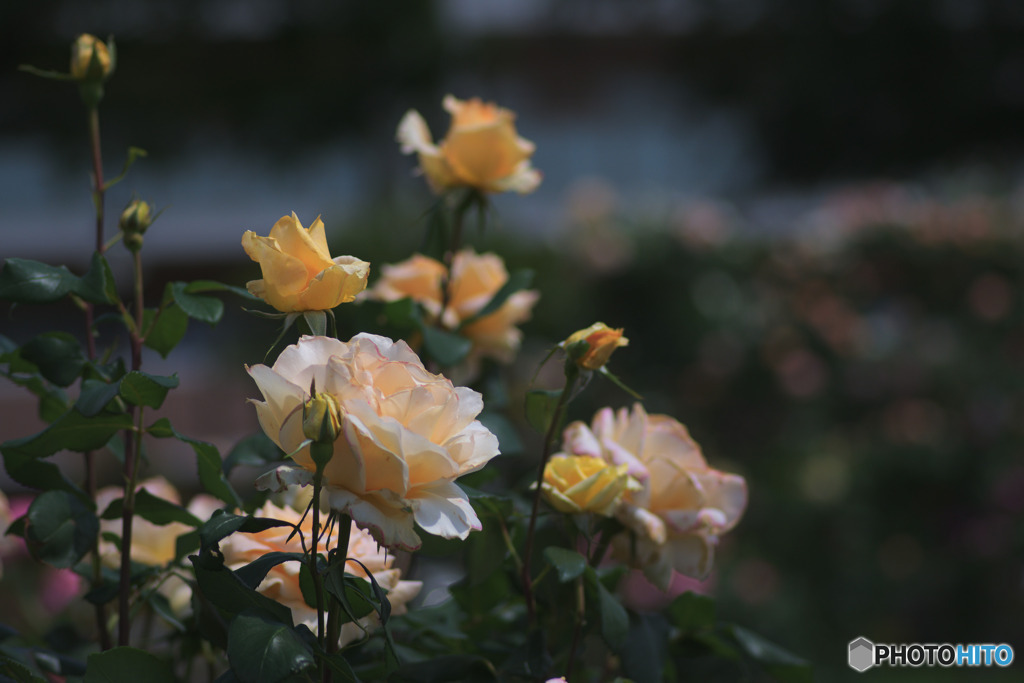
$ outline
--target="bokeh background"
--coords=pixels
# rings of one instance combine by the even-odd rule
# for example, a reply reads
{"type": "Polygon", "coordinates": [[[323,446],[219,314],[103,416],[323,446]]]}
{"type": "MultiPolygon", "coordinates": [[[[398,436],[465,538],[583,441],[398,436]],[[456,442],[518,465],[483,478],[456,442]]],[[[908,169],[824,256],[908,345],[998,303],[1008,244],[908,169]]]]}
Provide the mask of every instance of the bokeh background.
{"type": "MultiPolygon", "coordinates": [[[[422,241],[430,195],[393,142],[395,125],[409,107],[421,111],[437,134],[447,129],[442,96],[481,96],[518,111],[519,132],[537,144],[534,163],[546,176],[534,195],[494,198],[500,226],[472,242],[502,254],[511,268],[533,267],[541,294],[520,359],[510,370],[510,421],[521,428],[518,393],[549,345],[598,319],[625,330],[632,344],[613,358],[615,372],[644,395],[649,412],[666,412],[687,424],[714,466],[744,474],[752,492],[747,516],[723,544],[714,578],[703,588],[719,597],[719,615],[751,628],[815,663],[818,680],[852,680],[845,646],[858,635],[879,642],[1024,643],[1024,400],[1024,181],[1024,5],[1010,0],[561,0],[340,3],[223,0],[49,1],[0,4],[0,254],[84,266],[93,246],[84,113],[73,89],[16,72],[19,63],[64,70],[69,42],[81,31],[116,36],[120,60],[102,108],[107,174],[118,172],[129,144],[149,151],[108,197],[111,214],[136,193],[166,210],[146,237],[147,288],[158,292],[164,280],[211,277],[239,285],[259,275],[238,244],[247,228],[264,234],[279,217],[294,210],[305,223],[322,214],[335,253],[353,253],[378,265],[406,258],[422,241]]],[[[147,371],[178,371],[183,381],[164,409],[182,432],[228,449],[257,426],[242,398],[256,393],[241,364],[260,362],[275,329],[233,304],[215,331],[193,322],[185,343],[167,362],[147,356],[147,371]]],[[[35,406],[26,391],[0,384],[0,439],[35,432],[35,406]]],[[[20,342],[64,319],[25,308],[1,311],[0,332],[20,342]]],[[[1014,672],[920,670],[872,671],[891,680],[1014,680],[1014,672]]],[[[195,487],[192,454],[152,446],[151,457],[185,491],[195,487]]],[[[598,384],[573,406],[573,419],[588,419],[601,405],[629,405],[621,390],[598,384]]],[[[508,457],[535,458],[535,439],[523,430],[505,441],[508,457]]],[[[67,330],[81,327],[69,309],[67,330]]]]}

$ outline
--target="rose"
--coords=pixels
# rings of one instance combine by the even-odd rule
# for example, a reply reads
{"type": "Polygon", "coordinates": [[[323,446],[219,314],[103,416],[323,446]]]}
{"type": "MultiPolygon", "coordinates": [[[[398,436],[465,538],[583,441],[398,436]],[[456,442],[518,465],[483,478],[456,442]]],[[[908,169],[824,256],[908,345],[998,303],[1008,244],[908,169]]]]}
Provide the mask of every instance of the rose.
{"type": "MultiPolygon", "coordinates": [[[[301,536],[294,533],[294,526],[298,525],[306,541],[312,537],[312,515],[302,515],[291,507],[279,507],[268,501],[253,514],[258,517],[266,517],[286,521],[293,526],[273,527],[253,534],[235,533],[223,540],[220,545],[227,567],[237,569],[270,552],[303,552],[301,536]]],[[[393,614],[402,614],[407,611],[406,604],[421,591],[422,582],[401,580],[401,570],[393,567],[394,559],[365,532],[352,523],[346,557],[359,561],[346,563],[345,572],[368,579],[366,568],[380,586],[386,590],[393,614]]],[[[318,625],[317,610],[306,603],[300,585],[300,562],[286,562],[274,566],[258,586],[258,591],[288,607],[296,624],[305,624],[315,633],[318,625]]],[[[340,632],[340,644],[344,645],[360,638],[363,633],[378,624],[377,614],[373,613],[357,622],[350,622],[343,625],[340,632]]],[[[321,548],[333,547],[337,542],[337,536],[322,530],[321,548]]]]}
{"type": "Polygon", "coordinates": [[[567,349],[571,346],[582,341],[586,342],[585,349],[577,353],[574,359],[582,368],[589,370],[597,370],[601,368],[607,363],[615,349],[628,345],[628,339],[624,337],[622,329],[613,329],[601,322],[597,322],[587,328],[575,332],[562,343],[562,347],[567,349]]]}
{"type": "Polygon", "coordinates": [[[246,231],[242,239],[242,246],[251,259],[260,263],[263,279],[247,282],[247,290],[280,311],[287,313],[314,310],[327,310],[352,300],[365,288],[370,264],[351,256],[341,256],[331,259],[326,241],[324,224],[318,216],[308,230],[303,227],[294,213],[278,220],[271,230],[269,237],[262,237],[251,231],[246,231]]]}
{"type": "Polygon", "coordinates": [[[70,65],[70,72],[72,77],[79,81],[90,80],[101,80],[110,75],[112,68],[111,56],[107,44],[90,34],[81,34],[72,45],[70,65]]]}
{"type": "Polygon", "coordinates": [[[742,477],[709,468],[698,446],[681,423],[665,415],[648,415],[637,403],[631,412],[621,408],[616,415],[609,407],[599,410],[590,426],[576,421],[565,430],[563,448],[566,453],[599,457],[614,465],[624,466],[629,474],[640,483],[639,489],[626,492],[616,515],[636,536],[635,544],[624,533],[613,539],[613,553],[641,568],[650,581],[664,590],[670,585],[673,569],[688,576],[703,578],[710,572],[715,547],[720,536],[735,526],[747,505],[747,486],[742,477]]]}
{"type": "Polygon", "coordinates": [[[545,466],[542,484],[542,491],[547,501],[558,511],[569,514],[591,512],[610,517],[616,509],[630,481],[626,465],[609,465],[604,459],[587,455],[581,456],[555,455],[550,458],[545,466]]]}
{"type": "Polygon", "coordinates": [[[471,249],[463,249],[454,255],[449,279],[445,265],[434,259],[417,254],[402,263],[382,266],[382,276],[368,293],[368,297],[382,301],[395,301],[409,297],[423,306],[430,325],[439,319],[444,328],[455,330],[473,341],[475,354],[494,358],[506,362],[510,361],[519,347],[522,334],[515,326],[527,319],[540,294],[532,290],[523,290],[513,293],[498,309],[487,315],[473,320],[508,280],[508,272],[501,258],[493,253],[478,254],[471,249]],[[442,282],[447,281],[447,297],[442,297],[442,282]]]}
{"type": "Polygon", "coordinates": [[[415,110],[408,111],[399,124],[396,137],[404,154],[417,153],[421,169],[435,193],[458,187],[469,187],[488,192],[515,191],[521,193],[530,193],[540,184],[541,174],[531,167],[529,160],[535,148],[532,142],[518,136],[514,123],[515,114],[492,103],[484,103],[478,97],[463,102],[448,94],[443,101],[443,106],[452,116],[451,126],[445,139],[436,146],[422,116],[415,110]]]}
{"type": "Polygon", "coordinates": [[[317,392],[333,395],[341,411],[340,430],[329,461],[324,465],[323,482],[332,508],[349,513],[362,527],[368,527],[382,545],[415,549],[421,544],[413,523],[427,532],[449,538],[464,538],[481,524],[463,491],[453,481],[460,476],[481,468],[499,452],[497,438],[475,419],[484,406],[479,392],[456,386],[442,376],[429,373],[405,342],[361,333],[347,343],[330,338],[305,336],[282,352],[272,368],[260,364],[248,369],[266,400],[253,402],[263,431],[300,466],[280,468],[258,479],[260,487],[278,490],[290,484],[310,484],[316,469],[303,430],[303,404],[310,399],[309,390],[314,381],[317,392]]]}

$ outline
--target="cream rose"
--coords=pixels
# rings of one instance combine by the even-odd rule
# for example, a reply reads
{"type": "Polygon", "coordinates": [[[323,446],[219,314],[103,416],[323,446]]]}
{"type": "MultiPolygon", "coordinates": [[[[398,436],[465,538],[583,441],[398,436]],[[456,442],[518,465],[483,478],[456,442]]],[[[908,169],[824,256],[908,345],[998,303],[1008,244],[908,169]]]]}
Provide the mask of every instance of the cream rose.
{"type": "Polygon", "coordinates": [[[464,101],[449,95],[443,99],[443,106],[452,116],[451,126],[445,139],[436,145],[422,116],[414,110],[408,111],[400,122],[396,136],[404,154],[418,154],[421,169],[435,193],[458,187],[470,187],[489,192],[515,191],[521,193],[530,193],[540,184],[541,174],[532,168],[529,160],[535,149],[533,143],[517,135],[513,112],[476,98],[464,101]]]}
{"type": "Polygon", "coordinates": [[[508,280],[509,274],[502,259],[494,253],[478,254],[471,249],[463,249],[453,256],[450,279],[444,264],[434,259],[418,254],[400,263],[381,267],[382,276],[366,294],[369,298],[381,301],[395,301],[409,297],[422,305],[428,316],[428,323],[433,324],[438,318],[446,329],[457,330],[472,341],[475,354],[510,362],[521,344],[522,332],[515,326],[529,319],[532,308],[540,296],[535,290],[522,290],[514,293],[495,311],[462,327],[463,323],[476,315],[508,280]],[[447,302],[442,295],[442,283],[447,280],[447,302]]]}
{"type": "Polygon", "coordinates": [[[302,227],[296,214],[280,218],[272,228],[268,237],[262,237],[251,231],[245,231],[241,245],[252,260],[259,262],[264,279],[249,281],[247,290],[280,311],[287,313],[314,310],[330,310],[343,303],[351,302],[365,288],[370,264],[351,256],[330,257],[323,223],[318,216],[308,230],[302,227]]]}
{"type": "Polygon", "coordinates": [[[333,508],[347,513],[385,546],[415,549],[421,544],[413,523],[426,532],[448,538],[463,538],[481,525],[464,492],[453,482],[460,476],[479,469],[498,453],[498,439],[475,418],[484,407],[480,393],[456,386],[442,376],[429,373],[405,342],[361,333],[347,343],[330,338],[306,336],[282,352],[272,368],[260,364],[248,369],[266,400],[253,402],[262,428],[300,467],[282,467],[259,478],[258,486],[278,491],[290,484],[309,485],[316,469],[308,445],[304,446],[302,405],[310,398],[309,389],[315,380],[316,391],[334,396],[343,416],[332,457],[324,469],[324,487],[333,508]]]}
{"type": "MultiPolygon", "coordinates": [[[[393,568],[394,558],[378,545],[368,533],[358,528],[353,521],[346,557],[359,561],[386,592],[394,615],[407,612],[407,603],[418,595],[422,587],[422,582],[401,580],[401,570],[393,568]]],[[[254,534],[234,533],[219,544],[227,566],[236,570],[270,552],[303,552],[299,535],[293,533],[293,527],[274,527],[254,534]]],[[[296,624],[304,624],[317,633],[317,609],[306,604],[301,590],[299,576],[300,566],[299,562],[286,562],[273,567],[258,587],[258,591],[288,607],[296,624]]],[[[299,526],[307,544],[312,534],[312,515],[303,516],[291,507],[280,507],[268,502],[255,512],[254,516],[273,518],[299,526]]],[[[375,612],[359,620],[342,625],[340,636],[341,645],[360,639],[364,633],[378,625],[379,620],[375,612]]],[[[367,579],[367,573],[357,562],[349,562],[344,569],[347,573],[367,579]]],[[[332,548],[338,540],[330,534],[324,533],[319,544],[320,549],[332,548]]]]}
{"type": "Polygon", "coordinates": [[[714,549],[720,536],[735,526],[747,504],[747,485],[742,477],[709,468],[698,446],[681,423],[666,415],[648,415],[638,403],[630,412],[621,408],[616,414],[609,408],[600,409],[589,428],[584,422],[571,423],[565,431],[563,449],[566,453],[599,457],[612,464],[622,466],[641,486],[625,493],[616,516],[637,535],[635,544],[624,534],[613,540],[613,548],[618,556],[642,568],[651,582],[667,591],[674,570],[697,579],[707,576],[713,564],[714,549]]]}

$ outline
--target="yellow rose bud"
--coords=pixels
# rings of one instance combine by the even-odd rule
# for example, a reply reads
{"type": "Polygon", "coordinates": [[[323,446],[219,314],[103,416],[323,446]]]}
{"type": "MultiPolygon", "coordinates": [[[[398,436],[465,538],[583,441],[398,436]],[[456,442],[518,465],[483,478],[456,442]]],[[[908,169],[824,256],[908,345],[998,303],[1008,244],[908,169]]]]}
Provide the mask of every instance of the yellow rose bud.
{"type": "Polygon", "coordinates": [[[304,436],[317,444],[333,444],[341,430],[342,418],[342,409],[337,399],[332,394],[316,393],[303,404],[303,416],[302,427],[304,436]]]}
{"type": "Polygon", "coordinates": [[[629,484],[629,478],[626,465],[610,465],[602,459],[589,456],[557,455],[551,457],[545,467],[542,485],[542,491],[547,501],[558,511],[570,514],[592,512],[606,516],[613,514],[629,484]]]}
{"type": "Polygon", "coordinates": [[[323,223],[319,216],[307,231],[294,213],[280,219],[271,229],[269,237],[262,237],[250,230],[245,233],[242,240],[243,247],[251,259],[260,263],[263,279],[247,282],[248,291],[284,313],[332,309],[342,303],[351,302],[366,286],[370,264],[351,256],[330,257],[323,223]]]}
{"type": "Polygon", "coordinates": [[[612,329],[603,323],[599,322],[584,329],[575,332],[562,343],[563,348],[568,348],[584,340],[587,345],[584,350],[570,353],[579,353],[572,358],[582,367],[589,370],[597,370],[601,368],[607,363],[615,349],[628,345],[628,339],[624,337],[622,329],[612,329]]]}
{"type": "Polygon", "coordinates": [[[101,80],[107,77],[111,71],[111,57],[107,46],[104,42],[89,34],[82,34],[77,38],[72,47],[70,66],[70,73],[76,80],[101,80]]]}
{"type": "Polygon", "coordinates": [[[448,94],[442,104],[453,118],[446,138],[436,145],[422,116],[411,109],[400,122],[396,136],[404,154],[417,153],[422,171],[436,193],[459,187],[468,187],[487,192],[515,191],[521,193],[530,193],[540,184],[541,174],[531,167],[529,160],[535,148],[532,142],[518,136],[514,123],[515,116],[513,112],[476,98],[464,102],[448,94]]]}
{"type": "Polygon", "coordinates": [[[141,234],[145,232],[152,223],[153,219],[150,206],[147,202],[136,199],[130,202],[128,206],[124,209],[120,217],[119,226],[124,233],[134,233],[141,234]]]}

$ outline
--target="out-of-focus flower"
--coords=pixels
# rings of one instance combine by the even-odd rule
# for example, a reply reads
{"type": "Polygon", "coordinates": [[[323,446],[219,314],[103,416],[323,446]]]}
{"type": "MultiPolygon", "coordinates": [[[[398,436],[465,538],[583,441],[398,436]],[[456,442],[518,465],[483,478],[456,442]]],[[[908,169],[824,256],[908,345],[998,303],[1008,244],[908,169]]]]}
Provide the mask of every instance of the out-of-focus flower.
{"type": "Polygon", "coordinates": [[[119,226],[122,231],[126,233],[144,233],[152,223],[153,220],[151,207],[147,202],[137,199],[133,199],[126,207],[121,214],[119,222],[119,226]]]}
{"type": "Polygon", "coordinates": [[[0,579],[3,575],[3,566],[2,561],[5,556],[15,551],[17,538],[7,537],[6,532],[13,520],[9,503],[4,493],[0,490],[0,579]]]}
{"type": "Polygon", "coordinates": [[[439,193],[455,187],[469,187],[488,192],[515,191],[521,193],[531,193],[540,183],[542,175],[529,164],[535,147],[530,141],[518,136],[514,123],[515,116],[513,112],[476,98],[463,101],[449,95],[443,99],[443,106],[452,116],[451,126],[445,139],[436,145],[422,116],[415,110],[408,111],[399,124],[396,137],[404,154],[416,153],[422,170],[433,190],[439,193]]]}
{"type": "Polygon", "coordinates": [[[589,428],[584,422],[574,422],[565,431],[563,449],[566,453],[599,457],[610,463],[622,466],[641,486],[624,494],[616,516],[637,536],[634,544],[626,533],[615,537],[612,547],[616,556],[642,568],[650,581],[664,590],[670,585],[673,570],[694,578],[705,578],[711,570],[714,552],[719,536],[734,527],[746,507],[747,487],[742,477],[709,468],[699,447],[682,424],[669,416],[648,414],[637,403],[631,412],[621,408],[616,414],[609,408],[600,409],[589,428]]]}
{"type": "Polygon", "coordinates": [[[542,484],[542,491],[547,501],[557,510],[569,514],[591,512],[610,517],[615,511],[630,481],[626,465],[611,465],[603,459],[587,455],[575,456],[556,454],[550,458],[545,466],[542,484]]]}
{"type": "MultiPolygon", "coordinates": [[[[356,576],[367,578],[365,567],[381,587],[387,591],[393,614],[404,614],[407,610],[407,605],[421,590],[422,582],[401,580],[401,570],[393,567],[394,558],[389,556],[366,531],[360,530],[353,521],[346,556],[362,563],[348,562],[345,571],[356,576]]],[[[253,534],[235,533],[220,543],[227,567],[237,569],[270,552],[302,552],[300,536],[294,533],[293,527],[275,527],[253,534]]],[[[291,609],[295,624],[305,624],[315,633],[317,629],[317,610],[305,602],[300,585],[300,563],[286,562],[273,567],[258,587],[258,591],[291,609]]],[[[259,517],[278,519],[294,525],[300,525],[300,530],[308,545],[312,533],[312,516],[307,514],[303,520],[301,513],[290,507],[280,507],[268,502],[253,514],[259,517]]],[[[343,624],[340,634],[340,645],[360,639],[364,632],[373,628],[379,623],[375,612],[356,622],[343,624]]],[[[319,549],[333,547],[338,537],[322,531],[319,549]]]]}
{"type": "Polygon", "coordinates": [[[70,70],[71,76],[78,80],[102,80],[110,74],[112,65],[110,53],[106,44],[91,34],[81,34],[72,45],[71,51],[70,70]]]}
{"type": "Polygon", "coordinates": [[[283,467],[262,476],[257,484],[276,491],[293,484],[309,485],[316,470],[308,445],[295,452],[304,440],[302,406],[309,398],[308,388],[315,382],[316,391],[332,394],[339,404],[342,421],[332,456],[323,470],[323,484],[333,508],[350,514],[361,526],[368,527],[380,543],[389,547],[418,548],[421,542],[414,529],[414,522],[426,532],[448,538],[464,538],[481,524],[464,492],[453,482],[460,476],[479,469],[498,453],[498,439],[475,418],[483,408],[482,395],[425,370],[421,361],[405,342],[362,333],[347,343],[330,338],[305,336],[282,352],[272,368],[260,364],[248,369],[266,400],[253,402],[263,431],[287,453],[291,453],[299,467],[283,467]]]}
{"type": "Polygon", "coordinates": [[[622,329],[613,329],[601,322],[597,322],[587,328],[579,330],[568,337],[561,345],[567,349],[578,342],[585,341],[587,345],[586,349],[574,358],[577,364],[588,370],[597,370],[601,368],[607,363],[615,349],[628,345],[628,339],[624,337],[622,329]]]}
{"type": "Polygon", "coordinates": [[[268,237],[262,237],[251,231],[246,231],[242,239],[242,246],[251,259],[260,263],[263,279],[247,282],[248,291],[284,313],[332,309],[342,303],[351,302],[366,286],[370,264],[351,256],[341,256],[331,259],[326,240],[324,224],[318,216],[308,230],[304,228],[294,213],[280,219],[272,228],[268,237]]]}
{"type": "Polygon", "coordinates": [[[422,305],[427,314],[429,325],[439,319],[445,329],[456,330],[474,342],[474,353],[506,362],[511,361],[520,345],[522,334],[516,325],[528,319],[540,293],[534,290],[521,290],[514,293],[494,312],[474,320],[476,316],[508,280],[509,274],[502,259],[494,253],[478,254],[468,247],[455,254],[452,261],[451,277],[447,279],[447,299],[442,294],[442,285],[448,272],[443,264],[429,257],[417,254],[403,262],[382,266],[382,276],[368,292],[370,298],[381,301],[395,301],[408,297],[422,305]]]}

